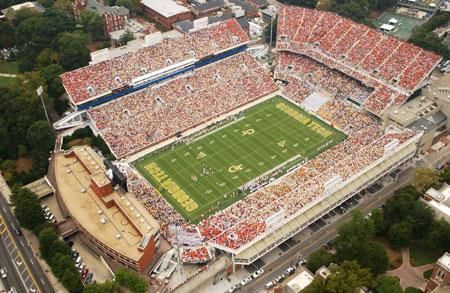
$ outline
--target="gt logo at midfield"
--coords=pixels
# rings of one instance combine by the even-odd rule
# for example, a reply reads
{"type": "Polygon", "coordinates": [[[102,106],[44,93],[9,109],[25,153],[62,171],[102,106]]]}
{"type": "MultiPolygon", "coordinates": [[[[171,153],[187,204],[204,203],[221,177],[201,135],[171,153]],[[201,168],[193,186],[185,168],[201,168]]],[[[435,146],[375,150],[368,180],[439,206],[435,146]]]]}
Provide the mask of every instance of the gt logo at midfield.
{"type": "Polygon", "coordinates": [[[240,171],[244,170],[243,169],[243,165],[241,164],[237,165],[234,165],[230,166],[228,170],[230,173],[234,173],[240,171]]]}
{"type": "Polygon", "coordinates": [[[251,128],[250,129],[244,130],[240,133],[242,133],[242,136],[251,135],[253,135],[255,132],[255,130],[251,128]]]}

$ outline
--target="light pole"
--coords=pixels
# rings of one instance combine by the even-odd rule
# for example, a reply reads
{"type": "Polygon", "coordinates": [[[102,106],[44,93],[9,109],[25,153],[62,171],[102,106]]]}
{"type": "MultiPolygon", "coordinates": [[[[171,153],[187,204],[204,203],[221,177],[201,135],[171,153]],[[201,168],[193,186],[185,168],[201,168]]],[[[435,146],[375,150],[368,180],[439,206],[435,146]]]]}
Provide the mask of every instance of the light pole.
{"type": "Polygon", "coordinates": [[[41,86],[39,86],[39,87],[36,91],[40,99],[43,106],[43,107],[47,121],[49,124],[49,126],[50,124],[51,126],[50,121],[46,108],[42,95],[43,91],[43,87],[41,86]]]}

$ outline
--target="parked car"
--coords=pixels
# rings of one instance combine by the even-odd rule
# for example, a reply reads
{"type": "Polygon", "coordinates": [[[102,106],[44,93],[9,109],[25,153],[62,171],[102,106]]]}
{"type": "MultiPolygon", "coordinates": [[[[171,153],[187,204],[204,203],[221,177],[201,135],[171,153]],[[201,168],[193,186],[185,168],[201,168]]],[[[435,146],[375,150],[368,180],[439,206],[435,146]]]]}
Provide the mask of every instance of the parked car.
{"type": "Polygon", "coordinates": [[[242,280],[240,284],[243,286],[244,286],[252,281],[252,277],[250,276],[245,277],[243,280],[242,280]]]}
{"type": "Polygon", "coordinates": [[[265,289],[269,289],[273,287],[276,283],[276,282],[272,280],[272,281],[269,282],[265,284],[265,289]]]}
{"type": "Polygon", "coordinates": [[[4,280],[7,276],[7,271],[5,267],[3,268],[1,268],[0,271],[0,275],[4,280]]]}
{"type": "Polygon", "coordinates": [[[285,278],[286,276],[283,274],[280,275],[275,278],[275,282],[278,283],[282,282],[285,278]]]}
{"type": "Polygon", "coordinates": [[[285,272],[286,275],[291,275],[296,271],[296,267],[294,266],[290,266],[292,267],[288,267],[285,272]]]}
{"type": "Polygon", "coordinates": [[[252,277],[256,279],[257,278],[264,273],[264,269],[260,268],[262,269],[260,269],[253,273],[252,277]]]}
{"type": "Polygon", "coordinates": [[[228,292],[231,293],[235,292],[236,291],[240,288],[240,284],[237,284],[235,285],[230,288],[229,288],[228,292]]]}

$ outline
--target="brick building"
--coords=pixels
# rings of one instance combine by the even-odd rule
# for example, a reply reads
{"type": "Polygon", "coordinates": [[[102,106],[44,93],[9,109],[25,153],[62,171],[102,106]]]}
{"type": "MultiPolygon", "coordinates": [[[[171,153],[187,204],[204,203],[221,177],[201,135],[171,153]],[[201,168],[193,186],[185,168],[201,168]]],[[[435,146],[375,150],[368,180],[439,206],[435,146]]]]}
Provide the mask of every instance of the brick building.
{"type": "Polygon", "coordinates": [[[450,292],[450,253],[447,252],[436,261],[435,267],[429,280],[426,288],[424,293],[450,292]]]}
{"type": "Polygon", "coordinates": [[[157,0],[141,0],[140,4],[145,15],[163,26],[167,29],[171,28],[173,23],[178,22],[184,20],[189,20],[193,19],[192,11],[186,7],[177,3],[177,2],[170,0],[163,0],[165,1],[157,0]]]}
{"type": "Polygon", "coordinates": [[[87,9],[95,12],[99,14],[103,19],[105,33],[107,34],[111,32],[123,29],[130,16],[129,10],[127,8],[120,6],[105,6],[102,0],[74,0],[73,5],[74,14],[79,19],[81,12],[87,9]]]}

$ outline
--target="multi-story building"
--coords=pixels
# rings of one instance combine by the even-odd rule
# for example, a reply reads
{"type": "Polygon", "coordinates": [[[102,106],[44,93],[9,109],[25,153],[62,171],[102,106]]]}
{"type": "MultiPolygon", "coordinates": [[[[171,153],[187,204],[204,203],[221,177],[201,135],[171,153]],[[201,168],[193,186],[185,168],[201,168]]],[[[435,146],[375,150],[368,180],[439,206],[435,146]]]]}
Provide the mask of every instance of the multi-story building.
{"type": "Polygon", "coordinates": [[[433,271],[426,288],[425,293],[449,292],[450,288],[450,253],[446,252],[445,254],[438,259],[436,263],[433,271]]]}
{"type": "Polygon", "coordinates": [[[73,3],[74,14],[78,19],[80,16],[82,11],[86,10],[90,10],[95,12],[99,14],[103,18],[104,26],[105,33],[109,33],[115,31],[123,29],[126,23],[130,16],[129,10],[127,8],[120,6],[105,6],[101,0],[98,1],[94,0],[75,0],[73,3]]]}
{"type": "Polygon", "coordinates": [[[173,23],[184,20],[189,20],[193,19],[192,11],[186,7],[175,2],[176,1],[168,0],[163,1],[157,0],[141,0],[140,3],[142,7],[143,11],[145,15],[163,26],[167,29],[171,28],[173,23]]]}
{"type": "Polygon", "coordinates": [[[54,160],[57,194],[60,198],[60,202],[68,213],[80,232],[84,234],[90,243],[111,258],[125,266],[140,272],[144,271],[153,260],[160,243],[159,236],[159,223],[132,197],[112,185],[110,171],[107,172],[102,159],[93,149],[87,146],[73,148],[68,151],[56,154],[54,160]]]}

